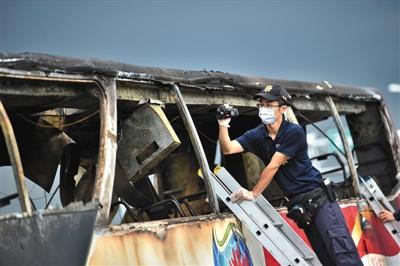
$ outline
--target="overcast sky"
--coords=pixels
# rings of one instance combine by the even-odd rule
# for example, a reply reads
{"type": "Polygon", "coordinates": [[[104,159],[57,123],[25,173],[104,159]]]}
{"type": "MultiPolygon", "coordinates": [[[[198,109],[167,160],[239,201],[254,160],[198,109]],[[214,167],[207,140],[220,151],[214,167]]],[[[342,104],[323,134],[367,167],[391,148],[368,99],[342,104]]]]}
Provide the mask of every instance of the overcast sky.
{"type": "Polygon", "coordinates": [[[400,94],[388,96],[387,87],[389,83],[400,83],[400,1],[175,1],[35,1],[1,0],[0,50],[4,52],[36,52],[75,57],[109,59],[133,64],[184,69],[205,69],[276,78],[311,81],[327,80],[332,83],[376,87],[384,91],[397,122],[400,127],[400,107],[400,94]]]}

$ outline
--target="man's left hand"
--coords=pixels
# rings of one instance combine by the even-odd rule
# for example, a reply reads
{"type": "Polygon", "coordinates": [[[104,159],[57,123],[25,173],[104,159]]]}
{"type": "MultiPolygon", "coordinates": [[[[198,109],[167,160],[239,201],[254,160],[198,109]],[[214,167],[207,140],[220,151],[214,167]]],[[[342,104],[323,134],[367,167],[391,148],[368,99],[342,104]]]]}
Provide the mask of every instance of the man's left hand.
{"type": "Polygon", "coordinates": [[[254,195],[253,195],[252,191],[248,191],[248,190],[244,188],[243,188],[238,189],[238,190],[231,194],[230,198],[233,203],[238,202],[239,204],[242,200],[255,201],[254,195]]]}
{"type": "Polygon", "coordinates": [[[390,222],[395,220],[394,216],[392,212],[386,210],[382,210],[379,214],[379,218],[384,222],[390,222]]]}

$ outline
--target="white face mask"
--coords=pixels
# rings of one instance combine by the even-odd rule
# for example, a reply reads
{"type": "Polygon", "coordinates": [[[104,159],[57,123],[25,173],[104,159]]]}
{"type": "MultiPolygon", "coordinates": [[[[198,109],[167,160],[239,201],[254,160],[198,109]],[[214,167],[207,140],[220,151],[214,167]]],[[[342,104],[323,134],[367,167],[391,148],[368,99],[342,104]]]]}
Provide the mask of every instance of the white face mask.
{"type": "Polygon", "coordinates": [[[259,110],[259,116],[263,124],[270,125],[274,123],[276,121],[275,112],[274,108],[262,107],[260,107],[259,110]]]}

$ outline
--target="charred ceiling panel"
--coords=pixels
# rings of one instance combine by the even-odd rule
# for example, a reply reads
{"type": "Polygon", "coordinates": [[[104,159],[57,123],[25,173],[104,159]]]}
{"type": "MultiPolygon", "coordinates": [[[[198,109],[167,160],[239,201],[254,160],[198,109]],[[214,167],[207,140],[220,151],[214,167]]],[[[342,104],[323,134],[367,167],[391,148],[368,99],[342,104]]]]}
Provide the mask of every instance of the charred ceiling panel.
{"type": "MultiPolygon", "coordinates": [[[[145,208],[160,200],[146,175],[165,158],[171,152],[179,146],[180,142],[178,138],[163,111],[160,105],[146,103],[141,105],[124,121],[121,131],[121,138],[118,145],[117,158],[114,187],[115,192],[132,206],[139,208],[145,208]]],[[[151,219],[158,219],[167,218],[166,211],[161,209],[154,211],[149,207],[147,213],[151,219]]]]}
{"type": "MultiPolygon", "coordinates": [[[[16,136],[25,173],[27,177],[47,191],[51,189],[57,169],[60,160],[65,146],[74,141],[85,147],[90,145],[90,149],[83,149],[83,151],[91,151],[92,156],[98,148],[99,119],[91,119],[90,123],[74,123],[89,114],[85,112],[72,115],[67,115],[56,111],[57,108],[79,108],[83,106],[90,108],[89,113],[99,109],[98,99],[94,94],[93,85],[87,83],[74,81],[69,82],[50,80],[46,77],[39,79],[28,75],[10,76],[0,78],[1,98],[9,114],[16,136]],[[93,128],[97,130],[95,134],[88,128],[93,128]],[[81,142],[82,136],[87,136],[81,142]]],[[[3,155],[0,159],[0,165],[9,165],[9,161],[2,136],[0,134],[0,151],[3,155]]]]}
{"type": "MultiPolygon", "coordinates": [[[[25,175],[44,189],[49,192],[52,186],[53,182],[62,153],[64,146],[70,142],[70,138],[65,134],[38,117],[31,117],[23,119],[10,111],[12,124],[15,132],[18,145],[20,150],[21,158],[23,164],[25,175]],[[48,127],[41,127],[36,125],[45,125],[48,127]]],[[[9,165],[9,161],[7,156],[2,156],[0,160],[0,165],[9,165]]],[[[5,145],[0,149],[5,151],[5,145]]],[[[1,141],[2,145],[4,145],[4,141],[1,141]]]]}
{"type": "Polygon", "coordinates": [[[366,103],[366,111],[360,114],[355,114],[346,116],[353,140],[355,150],[359,165],[357,170],[359,175],[366,176],[375,176],[382,190],[385,194],[389,194],[396,182],[395,177],[397,172],[394,164],[392,151],[389,143],[386,137],[385,127],[379,112],[379,103],[366,103]]]}
{"type": "MultiPolygon", "coordinates": [[[[99,120],[98,115],[80,123],[73,123],[88,116],[88,112],[83,112],[78,114],[66,116],[61,114],[48,115],[43,113],[31,115],[27,115],[24,108],[19,108],[17,112],[13,107],[10,112],[11,121],[15,132],[25,173],[27,177],[47,191],[51,189],[57,169],[63,153],[65,146],[73,142],[78,144],[81,149],[83,154],[83,158],[94,158],[97,152],[99,139],[99,120]],[[63,126],[70,124],[72,126],[65,127],[63,126]]],[[[0,156],[0,165],[9,165],[10,163],[7,156],[0,156]]],[[[1,134],[0,145],[0,150],[5,151],[5,144],[1,134]]],[[[3,152],[2,154],[8,154],[3,152]]]]}
{"type": "Polygon", "coordinates": [[[153,168],[173,150],[180,144],[180,142],[164,113],[159,105],[145,104],[138,107],[129,118],[125,120],[122,129],[122,137],[118,145],[117,162],[129,178],[134,182],[139,180],[153,168]]]}

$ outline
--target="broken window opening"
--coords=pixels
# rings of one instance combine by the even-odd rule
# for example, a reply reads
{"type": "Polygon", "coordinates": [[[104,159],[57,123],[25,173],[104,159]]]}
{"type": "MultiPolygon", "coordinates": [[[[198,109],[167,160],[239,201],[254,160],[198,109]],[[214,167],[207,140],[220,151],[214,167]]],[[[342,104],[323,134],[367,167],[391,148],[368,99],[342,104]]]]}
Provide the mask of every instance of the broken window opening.
{"type": "MultiPolygon", "coordinates": [[[[94,180],[95,167],[99,150],[100,136],[100,106],[97,97],[86,91],[78,91],[84,87],[78,84],[73,88],[75,92],[71,93],[67,90],[72,89],[70,84],[66,85],[66,92],[51,96],[35,95],[30,87],[22,81],[17,79],[9,79],[8,86],[13,89],[0,97],[4,103],[9,114],[12,125],[15,132],[23,167],[28,185],[29,196],[33,205],[36,209],[43,210],[51,206],[63,207],[77,201],[90,202],[92,198],[94,185],[81,185],[85,183],[92,183],[84,180],[94,180]]],[[[10,182],[10,161],[8,156],[2,156],[0,160],[1,174],[0,178],[2,194],[12,194],[15,189],[10,182]]],[[[0,209],[1,214],[15,212],[17,208],[12,200],[9,205],[0,209]]],[[[6,149],[3,135],[0,137],[0,148],[2,155],[6,149]]],[[[56,82],[57,86],[62,86],[60,82],[56,82]]]]}
{"type": "MultiPolygon", "coordinates": [[[[210,205],[207,198],[204,182],[198,175],[199,165],[194,154],[194,150],[186,128],[181,118],[179,110],[175,104],[166,104],[164,108],[157,108],[158,112],[154,112],[155,105],[144,104],[134,107],[130,117],[122,117],[121,128],[121,135],[125,136],[125,140],[120,140],[117,161],[116,181],[114,189],[118,198],[113,200],[113,205],[120,206],[121,210],[126,209],[122,201],[127,202],[131,212],[125,211],[123,217],[113,221],[115,223],[119,220],[124,223],[136,220],[141,221],[207,214],[211,212],[210,205]],[[155,154],[152,159],[138,160],[132,162],[132,157],[137,159],[137,155],[142,153],[152,147],[151,152],[155,154]],[[140,171],[132,171],[129,184],[122,181],[122,176],[132,169],[140,169],[140,171]],[[168,132],[174,132],[173,148],[168,148],[168,132]],[[154,177],[154,182],[150,185],[149,176],[154,177]],[[139,163],[148,163],[152,167],[147,167],[139,163]],[[132,211],[136,217],[132,219],[132,211]],[[121,169],[124,164],[125,171],[121,169]],[[134,155],[129,158],[128,154],[134,155]],[[137,193],[132,192],[136,189],[137,193]]],[[[191,112],[197,128],[204,128],[204,117],[191,112]]],[[[210,145],[204,143],[204,134],[200,138],[206,150],[207,158],[212,158],[208,154],[210,145]]],[[[215,141],[212,141],[212,149],[214,153],[215,141]]],[[[214,120],[210,120],[210,112],[206,120],[214,122],[214,120]]],[[[196,110],[192,105],[191,110],[196,110]]],[[[113,211],[118,212],[114,207],[113,211]]]]}
{"type": "MultiPolygon", "coordinates": [[[[348,166],[346,159],[342,142],[338,130],[332,117],[326,119],[313,124],[327,134],[325,136],[311,124],[306,125],[305,129],[307,134],[308,152],[313,165],[315,167],[319,170],[324,178],[331,178],[329,179],[338,185],[336,189],[339,199],[354,197],[354,192],[348,166]]],[[[351,149],[354,150],[354,144],[347,123],[345,116],[340,117],[345,129],[346,137],[351,149]]]]}

